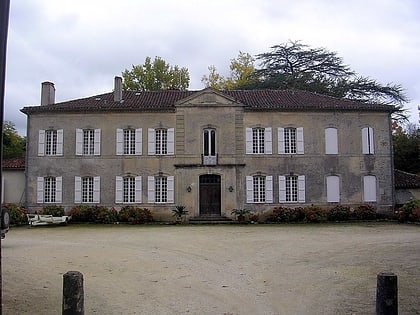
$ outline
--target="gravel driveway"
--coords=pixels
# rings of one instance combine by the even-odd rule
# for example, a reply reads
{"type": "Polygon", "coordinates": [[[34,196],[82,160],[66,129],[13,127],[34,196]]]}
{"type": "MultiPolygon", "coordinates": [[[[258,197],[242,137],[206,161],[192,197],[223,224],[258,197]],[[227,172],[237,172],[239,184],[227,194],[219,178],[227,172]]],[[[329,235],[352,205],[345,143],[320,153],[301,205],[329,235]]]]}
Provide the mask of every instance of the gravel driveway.
{"type": "Polygon", "coordinates": [[[214,314],[227,315],[262,314],[267,315],[282,314],[375,314],[376,275],[384,270],[398,274],[399,314],[420,314],[420,226],[376,223],[358,224],[282,225],[170,225],[130,226],[121,225],[101,226],[79,225],[12,228],[2,243],[3,293],[3,314],[61,314],[62,290],[62,274],[75,269],[84,274],[85,314],[214,314]]]}

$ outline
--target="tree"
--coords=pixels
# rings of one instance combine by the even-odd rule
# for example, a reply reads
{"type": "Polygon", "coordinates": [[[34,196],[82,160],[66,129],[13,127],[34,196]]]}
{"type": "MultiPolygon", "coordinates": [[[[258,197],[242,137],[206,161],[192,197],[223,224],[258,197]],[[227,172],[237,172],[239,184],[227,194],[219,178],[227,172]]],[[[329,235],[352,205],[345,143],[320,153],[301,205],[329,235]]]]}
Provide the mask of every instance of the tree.
{"type": "Polygon", "coordinates": [[[394,123],[393,128],[393,141],[394,161],[394,165],[395,169],[396,169],[416,174],[420,172],[420,128],[410,123],[405,130],[400,126],[394,123]]]}
{"type": "Polygon", "coordinates": [[[20,136],[17,132],[13,123],[9,121],[5,121],[3,124],[3,159],[7,159],[23,157],[25,156],[26,142],[25,138],[20,136]]]}
{"type": "Polygon", "coordinates": [[[150,57],[146,57],[144,65],[133,65],[131,70],[126,69],[122,74],[123,80],[123,90],[142,91],[155,91],[171,89],[181,90],[185,90],[188,88],[190,79],[188,69],[183,67],[181,69],[178,65],[171,66],[160,57],[155,57],[153,63],[150,57]]]}
{"type": "Polygon", "coordinates": [[[395,106],[398,111],[396,117],[397,119],[406,118],[402,110],[403,106],[408,100],[401,85],[389,83],[384,85],[373,79],[361,76],[355,72],[347,65],[343,64],[342,58],[338,56],[336,52],[331,52],[323,48],[312,48],[297,41],[290,41],[287,43],[278,45],[271,47],[271,51],[257,55],[261,68],[255,71],[255,76],[258,82],[248,84],[245,88],[252,89],[259,88],[282,89],[301,89],[328,95],[340,98],[345,98],[365,102],[386,104],[395,106]]]}
{"type": "Polygon", "coordinates": [[[203,84],[204,82],[205,87],[210,87],[217,90],[221,90],[224,89],[225,83],[226,81],[224,77],[218,73],[216,68],[213,64],[208,67],[209,72],[209,76],[204,75],[201,80],[203,84]]]}
{"type": "Polygon", "coordinates": [[[230,65],[230,76],[225,79],[223,76],[218,73],[216,67],[212,65],[208,67],[209,72],[208,76],[204,75],[201,80],[205,85],[207,87],[211,87],[215,89],[222,90],[229,90],[240,89],[243,85],[247,85],[252,83],[256,83],[255,72],[255,68],[254,64],[255,60],[249,53],[245,53],[240,51],[237,58],[232,59],[230,65]]]}

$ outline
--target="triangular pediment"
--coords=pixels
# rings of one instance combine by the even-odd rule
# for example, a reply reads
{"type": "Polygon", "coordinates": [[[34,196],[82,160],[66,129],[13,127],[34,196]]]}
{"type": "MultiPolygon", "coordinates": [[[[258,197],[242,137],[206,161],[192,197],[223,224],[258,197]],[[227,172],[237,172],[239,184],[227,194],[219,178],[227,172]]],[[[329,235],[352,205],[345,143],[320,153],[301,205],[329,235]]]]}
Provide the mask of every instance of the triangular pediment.
{"type": "Polygon", "coordinates": [[[206,88],[190,96],[180,100],[174,105],[177,107],[187,107],[204,106],[209,107],[209,106],[213,107],[234,106],[244,106],[239,101],[232,97],[220,91],[217,91],[211,88],[206,88]]]}

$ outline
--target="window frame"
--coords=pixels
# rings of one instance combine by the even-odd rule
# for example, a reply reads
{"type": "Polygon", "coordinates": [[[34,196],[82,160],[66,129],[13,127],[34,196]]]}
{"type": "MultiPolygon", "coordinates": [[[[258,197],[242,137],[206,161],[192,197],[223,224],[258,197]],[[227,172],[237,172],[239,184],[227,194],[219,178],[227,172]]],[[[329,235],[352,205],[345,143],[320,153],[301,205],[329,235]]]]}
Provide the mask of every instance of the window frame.
{"type": "Polygon", "coordinates": [[[37,177],[37,203],[41,203],[54,204],[62,203],[62,176],[53,177],[55,176],[46,176],[44,177],[37,177]]]}

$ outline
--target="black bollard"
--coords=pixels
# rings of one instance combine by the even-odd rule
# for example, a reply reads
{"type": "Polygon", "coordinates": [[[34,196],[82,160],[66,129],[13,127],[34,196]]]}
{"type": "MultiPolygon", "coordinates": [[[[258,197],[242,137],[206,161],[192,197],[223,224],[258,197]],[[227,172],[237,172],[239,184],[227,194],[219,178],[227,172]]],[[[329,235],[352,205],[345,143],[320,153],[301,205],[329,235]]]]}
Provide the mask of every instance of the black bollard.
{"type": "Polygon", "coordinates": [[[388,272],[384,272],[377,275],[377,284],[376,307],[376,315],[398,315],[398,292],[397,277],[394,273],[388,272]]]}
{"type": "Polygon", "coordinates": [[[62,311],[62,315],[84,315],[84,299],[83,278],[83,274],[77,271],[69,271],[63,275],[63,292],[62,311]]]}

